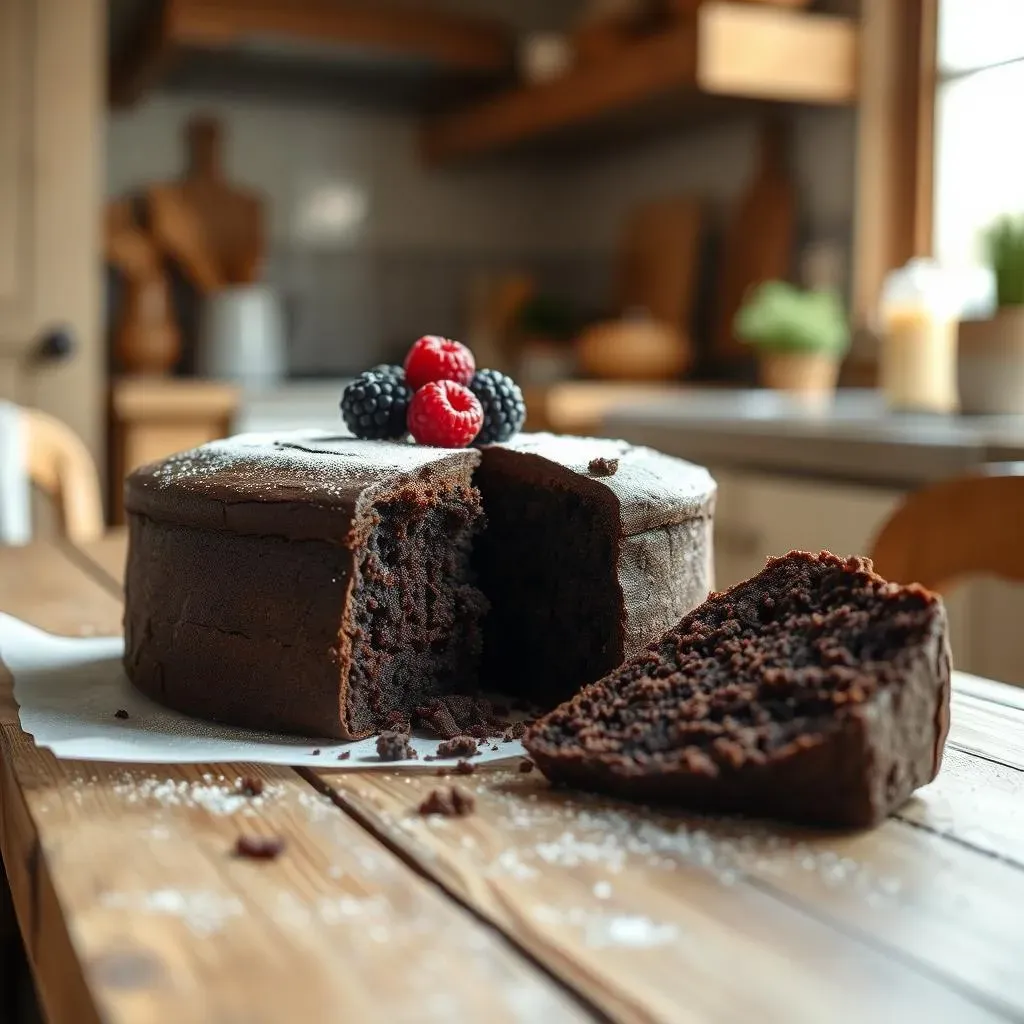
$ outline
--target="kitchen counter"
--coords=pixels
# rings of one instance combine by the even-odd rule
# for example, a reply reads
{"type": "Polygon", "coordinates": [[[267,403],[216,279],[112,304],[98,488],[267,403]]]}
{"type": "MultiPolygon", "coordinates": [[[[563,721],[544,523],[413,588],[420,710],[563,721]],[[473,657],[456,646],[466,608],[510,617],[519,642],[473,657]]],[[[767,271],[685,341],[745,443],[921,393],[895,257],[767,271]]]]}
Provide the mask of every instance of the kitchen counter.
{"type": "Polygon", "coordinates": [[[912,486],[963,473],[985,462],[1024,460],[1024,417],[973,417],[894,414],[887,411],[879,393],[869,390],[842,390],[830,404],[771,391],[682,389],[676,397],[617,407],[605,415],[602,432],[709,465],[883,485],[912,486]]]}

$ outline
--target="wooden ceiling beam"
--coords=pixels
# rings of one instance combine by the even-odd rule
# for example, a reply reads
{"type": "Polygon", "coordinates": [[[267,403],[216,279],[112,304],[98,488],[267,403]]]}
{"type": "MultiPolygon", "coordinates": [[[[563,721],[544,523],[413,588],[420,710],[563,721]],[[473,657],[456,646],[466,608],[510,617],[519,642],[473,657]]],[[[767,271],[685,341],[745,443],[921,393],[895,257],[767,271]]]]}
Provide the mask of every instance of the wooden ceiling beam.
{"type": "Polygon", "coordinates": [[[508,32],[498,22],[362,0],[166,0],[143,25],[121,59],[116,57],[111,82],[111,99],[115,106],[130,104],[155,83],[178,54],[189,49],[206,50],[228,49],[255,41],[262,43],[275,40],[302,43],[418,59],[455,70],[501,73],[511,68],[512,48],[508,32]]]}

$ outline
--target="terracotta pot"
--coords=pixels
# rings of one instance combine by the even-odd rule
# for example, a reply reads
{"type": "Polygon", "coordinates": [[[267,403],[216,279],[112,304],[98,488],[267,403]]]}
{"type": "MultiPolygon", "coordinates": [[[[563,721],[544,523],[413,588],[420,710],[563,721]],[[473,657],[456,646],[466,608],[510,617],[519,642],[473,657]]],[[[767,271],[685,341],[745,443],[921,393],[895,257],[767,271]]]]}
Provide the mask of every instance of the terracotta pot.
{"type": "Polygon", "coordinates": [[[967,414],[1024,414],[1024,307],[1006,307],[999,310],[992,319],[960,322],[959,329],[958,373],[961,411],[967,414]]]}
{"type": "Polygon", "coordinates": [[[764,352],[759,355],[759,377],[764,386],[778,390],[820,394],[834,391],[837,383],[840,361],[832,354],[813,352],[764,352]]]}

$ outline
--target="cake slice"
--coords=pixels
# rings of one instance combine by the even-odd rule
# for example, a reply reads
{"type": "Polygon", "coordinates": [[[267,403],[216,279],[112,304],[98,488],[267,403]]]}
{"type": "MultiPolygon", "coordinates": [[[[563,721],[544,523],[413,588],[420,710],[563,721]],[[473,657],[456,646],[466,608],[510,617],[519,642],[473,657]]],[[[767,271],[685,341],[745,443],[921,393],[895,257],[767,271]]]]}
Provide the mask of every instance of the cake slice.
{"type": "Polygon", "coordinates": [[[245,727],[344,739],[361,738],[386,726],[394,713],[402,718],[434,696],[471,689],[476,685],[486,600],[471,581],[469,559],[473,535],[482,523],[479,492],[471,483],[479,452],[298,434],[288,440],[253,434],[211,444],[133,473],[125,487],[131,539],[126,579],[125,668],[134,685],[152,698],[188,714],[245,727]]]}
{"type": "Polygon", "coordinates": [[[890,584],[873,572],[869,559],[841,559],[829,553],[794,552],[769,562],[762,572],[722,594],[714,594],[645,651],[536,722],[523,738],[524,745],[542,772],[554,782],[641,800],[666,800],[694,809],[742,813],[824,825],[862,827],[879,822],[937,774],[948,728],[951,664],[945,611],[941,599],[920,587],[890,584]]]}

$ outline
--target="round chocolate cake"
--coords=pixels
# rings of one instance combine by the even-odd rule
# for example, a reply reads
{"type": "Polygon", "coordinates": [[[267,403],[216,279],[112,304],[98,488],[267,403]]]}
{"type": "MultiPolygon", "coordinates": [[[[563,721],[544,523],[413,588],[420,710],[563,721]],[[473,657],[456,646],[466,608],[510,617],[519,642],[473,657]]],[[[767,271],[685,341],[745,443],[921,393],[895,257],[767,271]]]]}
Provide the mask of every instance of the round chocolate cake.
{"type": "Polygon", "coordinates": [[[134,472],[125,486],[130,538],[126,585],[126,669],[134,685],[153,698],[183,712],[240,726],[346,739],[365,737],[438,695],[496,690],[553,706],[630,658],[706,597],[711,584],[711,522],[716,487],[705,469],[620,441],[525,434],[505,444],[458,450],[301,433],[279,436],[247,435],[204,446],[134,472]]]}

